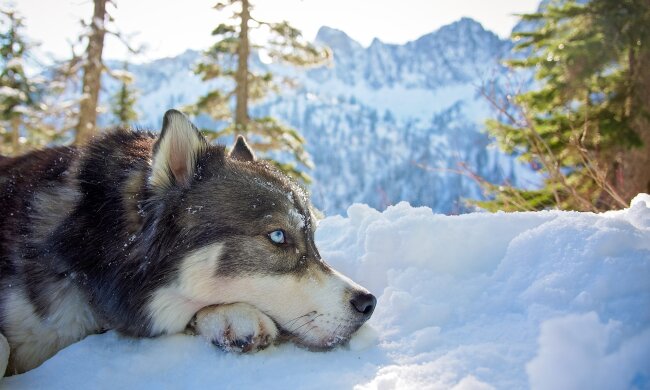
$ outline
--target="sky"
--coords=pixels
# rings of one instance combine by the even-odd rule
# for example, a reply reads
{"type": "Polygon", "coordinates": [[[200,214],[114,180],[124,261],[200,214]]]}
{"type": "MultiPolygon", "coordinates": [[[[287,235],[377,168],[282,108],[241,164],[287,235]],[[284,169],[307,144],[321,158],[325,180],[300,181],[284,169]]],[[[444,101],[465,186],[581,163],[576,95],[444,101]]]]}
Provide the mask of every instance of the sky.
{"type": "MultiPolygon", "coordinates": [[[[376,37],[387,43],[404,43],[431,32],[464,16],[473,18],[502,37],[507,37],[518,19],[513,14],[535,11],[540,0],[355,0],[259,0],[252,2],[255,6],[254,14],[258,19],[272,21],[287,20],[302,31],[306,39],[313,39],[321,26],[325,25],[342,30],[366,47],[376,37]]],[[[188,49],[206,49],[213,41],[210,34],[222,18],[212,7],[217,0],[113,0],[117,7],[109,6],[110,13],[115,18],[115,25],[124,34],[130,37],[134,46],[145,45],[147,50],[130,61],[143,62],[158,58],[174,56],[188,49]]],[[[13,2],[1,1],[4,5],[12,3],[25,18],[26,32],[32,40],[40,43],[40,52],[62,58],[70,52],[70,42],[77,40],[82,29],[80,19],[88,20],[92,12],[92,0],[13,0],[13,2]]],[[[105,59],[123,59],[129,55],[116,38],[108,37],[105,49],[105,59]]]]}

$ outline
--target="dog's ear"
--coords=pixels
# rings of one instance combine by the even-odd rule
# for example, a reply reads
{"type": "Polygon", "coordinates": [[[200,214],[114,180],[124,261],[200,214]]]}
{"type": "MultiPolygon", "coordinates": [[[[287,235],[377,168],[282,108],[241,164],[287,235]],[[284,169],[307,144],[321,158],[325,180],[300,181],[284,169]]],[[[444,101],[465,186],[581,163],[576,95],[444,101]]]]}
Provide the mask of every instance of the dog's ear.
{"type": "Polygon", "coordinates": [[[229,157],[235,159],[242,161],[255,161],[256,159],[255,155],[243,136],[239,135],[237,138],[233,147],[229,154],[229,157]]]}
{"type": "Polygon", "coordinates": [[[154,188],[167,188],[174,185],[187,186],[190,182],[195,172],[198,158],[207,146],[207,142],[198,130],[182,112],[172,109],[165,112],[161,133],[153,148],[152,165],[152,170],[149,182],[154,188]]]}

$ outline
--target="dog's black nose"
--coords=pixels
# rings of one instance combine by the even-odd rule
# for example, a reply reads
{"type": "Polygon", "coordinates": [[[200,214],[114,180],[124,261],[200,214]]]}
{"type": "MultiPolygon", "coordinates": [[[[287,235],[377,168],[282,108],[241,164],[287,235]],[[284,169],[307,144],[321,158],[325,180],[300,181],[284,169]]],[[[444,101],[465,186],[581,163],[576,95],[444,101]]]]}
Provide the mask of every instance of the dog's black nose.
{"type": "Polygon", "coordinates": [[[350,302],[355,310],[364,315],[364,317],[369,318],[373,312],[377,301],[375,296],[369,293],[361,292],[355,292],[350,302]]]}

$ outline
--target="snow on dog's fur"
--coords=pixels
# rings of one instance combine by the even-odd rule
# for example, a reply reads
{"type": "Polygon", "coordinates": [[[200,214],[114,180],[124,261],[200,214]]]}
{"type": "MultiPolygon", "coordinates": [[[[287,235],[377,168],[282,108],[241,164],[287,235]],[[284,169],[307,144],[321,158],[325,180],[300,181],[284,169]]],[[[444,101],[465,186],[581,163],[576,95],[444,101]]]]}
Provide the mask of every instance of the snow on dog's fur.
{"type": "Polygon", "coordinates": [[[371,316],[376,300],[369,292],[329,267],[321,258],[314,243],[315,218],[304,190],[266,163],[258,161],[241,136],[228,154],[222,146],[209,145],[184,115],[172,109],[166,113],[159,138],[149,133],[117,130],[81,148],[62,147],[38,151],[12,159],[0,158],[0,373],[15,374],[34,368],[59,350],[89,334],[112,329],[133,337],[148,337],[187,331],[199,334],[225,350],[244,352],[259,350],[278,340],[288,339],[311,349],[328,349],[345,341],[371,316]]]}

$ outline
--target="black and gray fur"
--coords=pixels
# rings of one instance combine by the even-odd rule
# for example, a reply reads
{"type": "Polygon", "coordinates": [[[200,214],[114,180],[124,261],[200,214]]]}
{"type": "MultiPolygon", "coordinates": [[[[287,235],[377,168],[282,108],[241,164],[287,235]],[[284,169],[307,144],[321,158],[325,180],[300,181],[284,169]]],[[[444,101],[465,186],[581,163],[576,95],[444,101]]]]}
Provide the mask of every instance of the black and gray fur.
{"type": "MultiPolygon", "coordinates": [[[[61,348],[89,334],[111,329],[132,337],[152,337],[169,331],[154,326],[151,312],[146,309],[159,290],[178,282],[180,267],[185,258],[210,244],[219,243],[221,250],[214,275],[224,280],[269,277],[291,274],[296,278],[309,274],[327,275],[333,272],[321,259],[313,239],[315,221],[305,191],[267,163],[257,160],[243,138],[238,138],[229,155],[223,146],[209,145],[183,114],[171,109],[166,113],[160,138],[150,133],[119,129],[93,141],[85,147],[62,147],[33,152],[16,158],[0,158],[0,338],[5,335],[13,353],[28,355],[19,362],[10,356],[7,375],[31,369],[61,348]],[[29,317],[41,329],[60,326],[59,318],[73,318],[77,331],[62,330],[60,340],[30,340],[36,347],[39,342],[49,343],[43,356],[30,360],[33,347],[26,348],[20,330],[13,329],[16,313],[29,317]],[[190,125],[183,134],[191,139],[166,146],[162,145],[174,123],[190,125]],[[277,229],[286,230],[287,242],[279,246],[269,242],[268,233],[277,229]],[[303,223],[287,224],[288,210],[296,210],[303,223]],[[169,156],[161,156],[161,144],[169,156]]],[[[350,287],[342,299],[349,302],[361,312],[353,321],[354,329],[370,317],[375,299],[362,288],[350,287]],[[359,310],[359,298],[365,302],[359,310]]],[[[284,330],[279,320],[263,308],[258,308],[284,330]]],[[[216,300],[211,305],[230,304],[216,300]]]]}

